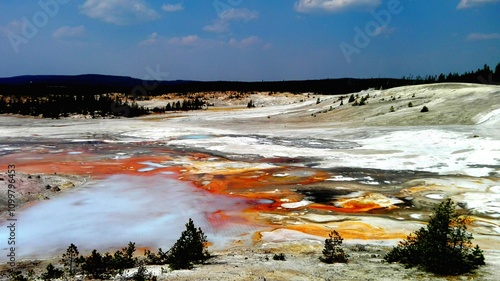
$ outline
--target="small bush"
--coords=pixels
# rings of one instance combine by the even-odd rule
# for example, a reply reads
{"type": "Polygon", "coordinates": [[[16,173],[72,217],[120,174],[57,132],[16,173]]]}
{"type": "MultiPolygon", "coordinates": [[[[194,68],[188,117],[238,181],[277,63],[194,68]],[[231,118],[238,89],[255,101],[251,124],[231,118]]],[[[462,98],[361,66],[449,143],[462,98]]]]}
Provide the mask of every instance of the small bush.
{"type": "Polygon", "coordinates": [[[428,112],[429,110],[426,106],[423,106],[422,110],[421,108],[421,112],[428,112]]]}
{"type": "Polygon", "coordinates": [[[362,244],[357,244],[356,246],[355,244],[356,251],[360,252],[364,252],[367,251],[366,246],[362,244]]]}
{"type": "Polygon", "coordinates": [[[395,112],[395,110],[394,106],[391,106],[390,111],[391,112],[395,112]]]}
{"type": "Polygon", "coordinates": [[[163,265],[167,263],[168,253],[164,252],[163,252],[161,248],[158,249],[158,254],[156,254],[146,249],[144,255],[145,257],[146,255],[145,261],[144,259],[145,264],[150,265],[163,265]]]}
{"type": "Polygon", "coordinates": [[[9,275],[9,279],[7,280],[14,281],[28,281],[28,278],[23,275],[21,271],[14,271],[9,275]]]}
{"type": "Polygon", "coordinates": [[[276,254],[273,256],[273,260],[277,260],[284,261],[286,260],[286,257],[284,253],[279,253],[281,254],[276,254]]]}
{"type": "Polygon", "coordinates": [[[472,247],[472,235],[466,231],[466,218],[461,217],[455,211],[455,205],[449,198],[437,206],[426,228],[422,228],[413,234],[410,234],[407,239],[401,242],[388,253],[383,259],[389,262],[398,262],[406,265],[410,267],[419,266],[425,270],[431,272],[444,275],[457,275],[468,272],[485,264],[482,251],[478,246],[472,247]]]}
{"type": "Polygon", "coordinates": [[[131,279],[134,281],[145,281],[152,280],[152,275],[146,268],[144,264],[140,264],[137,271],[132,275],[131,279]]]}
{"type": "Polygon", "coordinates": [[[43,273],[41,277],[44,280],[49,280],[56,279],[60,278],[63,274],[63,270],[55,268],[51,263],[46,267],[46,272],[43,273]]]}
{"type": "Polygon", "coordinates": [[[413,107],[413,106],[412,102],[409,102],[408,107],[411,107],[409,108],[413,107]]]}
{"type": "Polygon", "coordinates": [[[323,256],[319,258],[323,262],[331,264],[334,263],[347,263],[348,259],[342,247],[341,248],[343,239],[337,231],[333,230],[329,235],[330,238],[325,240],[324,248],[322,252],[323,256]]]}

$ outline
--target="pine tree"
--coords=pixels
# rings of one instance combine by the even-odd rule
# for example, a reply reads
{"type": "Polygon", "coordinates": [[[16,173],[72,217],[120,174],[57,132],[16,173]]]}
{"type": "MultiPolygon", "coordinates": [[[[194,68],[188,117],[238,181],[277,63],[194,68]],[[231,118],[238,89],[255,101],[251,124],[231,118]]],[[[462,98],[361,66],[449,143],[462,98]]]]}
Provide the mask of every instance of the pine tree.
{"type": "Polygon", "coordinates": [[[204,262],[210,257],[208,253],[205,249],[207,242],[206,237],[200,227],[197,230],[191,218],[189,221],[186,225],[186,230],[182,232],[181,236],[168,252],[167,262],[172,270],[183,269],[188,269],[192,268],[193,264],[199,264],[204,262]]]}
{"type": "Polygon", "coordinates": [[[355,98],[353,94],[351,94],[349,98],[348,103],[354,102],[355,98]]]}
{"type": "Polygon", "coordinates": [[[466,231],[466,218],[460,216],[455,211],[455,205],[449,198],[437,206],[426,228],[422,228],[414,234],[410,234],[407,239],[401,242],[386,255],[384,259],[389,262],[399,262],[411,266],[420,266],[426,270],[434,273],[446,275],[456,275],[471,271],[481,265],[485,264],[482,251],[478,246],[472,248],[472,235],[466,231]]]}
{"type": "Polygon", "coordinates": [[[137,259],[133,257],[133,255],[136,249],[135,247],[135,243],[129,242],[128,246],[120,251],[116,251],[113,256],[113,260],[112,264],[113,268],[118,270],[121,273],[125,269],[129,268],[133,268],[136,264],[137,263],[137,259]]]}
{"type": "Polygon", "coordinates": [[[74,244],[71,244],[68,248],[65,254],[62,255],[61,263],[66,267],[68,267],[70,277],[71,275],[72,277],[75,273],[75,269],[77,265],[78,265],[77,260],[79,253],[78,249],[77,248],[74,244]]]}
{"type": "Polygon", "coordinates": [[[82,270],[86,273],[90,275],[95,279],[104,279],[108,272],[109,267],[112,261],[113,257],[107,253],[103,256],[98,252],[94,249],[91,254],[91,255],[85,258],[81,258],[85,261],[82,264],[82,270]]]}
{"type": "Polygon", "coordinates": [[[327,263],[346,263],[348,260],[344,251],[341,247],[343,239],[337,231],[333,230],[329,235],[330,238],[325,240],[324,250],[322,251],[323,257],[319,257],[321,261],[327,263]]]}

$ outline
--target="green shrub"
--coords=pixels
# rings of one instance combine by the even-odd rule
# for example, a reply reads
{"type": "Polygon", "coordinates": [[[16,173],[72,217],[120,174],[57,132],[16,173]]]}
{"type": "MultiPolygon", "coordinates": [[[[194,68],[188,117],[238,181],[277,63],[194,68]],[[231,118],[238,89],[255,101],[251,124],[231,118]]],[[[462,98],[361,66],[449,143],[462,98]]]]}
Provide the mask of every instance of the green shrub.
{"type": "Polygon", "coordinates": [[[421,108],[421,112],[428,112],[429,110],[426,106],[423,106],[422,110],[421,108]]]}
{"type": "Polygon", "coordinates": [[[401,242],[388,253],[384,258],[387,262],[398,262],[406,265],[410,267],[419,266],[425,270],[431,272],[444,275],[456,275],[468,272],[485,264],[482,251],[478,246],[472,247],[472,235],[466,231],[466,218],[461,217],[455,211],[455,205],[449,198],[437,206],[426,228],[422,228],[413,234],[410,234],[407,239],[401,242]]]}
{"type": "Polygon", "coordinates": [[[342,247],[341,248],[343,239],[337,231],[333,230],[329,235],[330,238],[325,240],[324,248],[322,252],[323,256],[319,258],[322,262],[329,263],[346,263],[348,260],[346,255],[342,247]]]}
{"type": "Polygon", "coordinates": [[[21,271],[14,271],[9,275],[9,279],[7,280],[14,281],[28,281],[28,278],[23,275],[21,271]]]}
{"type": "Polygon", "coordinates": [[[204,262],[210,257],[209,253],[205,249],[207,242],[206,237],[200,227],[197,230],[191,218],[189,221],[186,225],[186,230],[182,232],[181,236],[168,252],[167,262],[172,270],[183,269],[188,269],[192,268],[193,264],[199,264],[204,262]]]}
{"type": "Polygon", "coordinates": [[[391,112],[395,112],[395,110],[394,106],[391,106],[390,111],[391,112]]]}
{"type": "Polygon", "coordinates": [[[150,265],[163,265],[167,263],[168,253],[164,252],[163,252],[161,248],[158,249],[158,254],[156,254],[154,253],[149,250],[145,250],[144,256],[146,256],[145,261],[144,259],[145,264],[150,265]]]}
{"type": "MultiPolygon", "coordinates": [[[[152,280],[152,274],[149,272],[148,271],[144,265],[145,264],[140,264],[136,272],[133,274],[131,279],[135,281],[145,281],[152,280]]],[[[156,279],[155,277],[154,279],[156,279]]]]}
{"type": "Polygon", "coordinates": [[[273,260],[277,260],[284,261],[286,260],[286,257],[284,253],[279,253],[281,254],[274,254],[273,259],[273,260]]]}
{"type": "Polygon", "coordinates": [[[409,108],[413,107],[413,106],[412,102],[409,102],[408,107],[411,107],[409,108]]]}
{"type": "Polygon", "coordinates": [[[49,264],[46,268],[46,272],[44,272],[41,276],[42,279],[45,280],[50,280],[60,278],[63,274],[63,270],[55,268],[50,262],[49,264]]]}

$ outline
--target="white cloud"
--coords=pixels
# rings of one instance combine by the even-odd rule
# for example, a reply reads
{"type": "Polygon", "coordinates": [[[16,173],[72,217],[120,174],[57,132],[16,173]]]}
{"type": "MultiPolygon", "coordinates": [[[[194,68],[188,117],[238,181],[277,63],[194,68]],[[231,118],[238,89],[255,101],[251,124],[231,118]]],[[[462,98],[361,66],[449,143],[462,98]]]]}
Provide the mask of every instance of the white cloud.
{"type": "Polygon", "coordinates": [[[9,35],[7,34],[13,33],[20,34],[27,23],[28,22],[23,22],[18,20],[14,20],[5,25],[0,25],[0,33],[4,35],[9,35]]]}
{"type": "Polygon", "coordinates": [[[53,35],[52,33],[53,38],[58,39],[71,38],[80,37],[84,35],[85,31],[85,27],[82,25],[74,27],[69,26],[65,26],[61,27],[54,31],[53,35]]]}
{"type": "Polygon", "coordinates": [[[500,33],[492,33],[488,34],[480,33],[472,33],[467,36],[467,40],[472,41],[492,40],[496,40],[500,39],[500,33]]]}
{"type": "Polygon", "coordinates": [[[296,12],[307,13],[320,11],[327,12],[335,12],[354,8],[369,9],[377,7],[381,4],[381,0],[298,0],[294,5],[296,12]]]}
{"type": "Polygon", "coordinates": [[[387,36],[393,33],[393,32],[397,29],[393,27],[389,27],[387,25],[381,26],[375,29],[373,36],[385,35],[387,36]]]}
{"type": "Polygon", "coordinates": [[[500,0],[461,0],[457,7],[457,9],[464,9],[474,7],[483,4],[491,3],[500,2],[500,0]]]}
{"type": "Polygon", "coordinates": [[[180,3],[176,4],[165,4],[162,6],[162,10],[166,12],[175,12],[180,11],[184,9],[183,5],[180,3]]]}
{"type": "Polygon", "coordinates": [[[243,49],[246,48],[258,46],[256,47],[262,47],[262,49],[268,49],[272,48],[272,44],[268,43],[264,43],[262,39],[261,39],[257,36],[249,36],[249,37],[239,40],[232,38],[228,41],[228,45],[232,47],[241,48],[243,49]]]}
{"type": "Polygon", "coordinates": [[[158,42],[159,38],[158,34],[155,32],[148,36],[146,40],[140,42],[139,45],[141,46],[145,46],[152,45],[158,42]]]}
{"type": "Polygon", "coordinates": [[[172,38],[167,42],[172,45],[189,46],[196,45],[200,40],[200,38],[196,35],[187,35],[189,36],[181,37],[176,37],[172,38]]]}
{"type": "Polygon", "coordinates": [[[207,25],[202,29],[209,32],[223,33],[229,31],[230,26],[230,22],[238,22],[236,21],[244,22],[248,22],[256,19],[259,17],[259,13],[256,11],[249,10],[245,8],[239,9],[232,8],[224,11],[220,14],[218,19],[213,22],[213,24],[207,25]]]}
{"type": "Polygon", "coordinates": [[[118,25],[124,25],[150,21],[160,18],[157,12],[149,7],[143,0],[86,0],[83,5],[80,6],[80,11],[91,18],[118,25]]]}
{"type": "Polygon", "coordinates": [[[222,33],[228,31],[229,31],[229,23],[225,21],[218,20],[213,23],[214,24],[204,26],[203,29],[205,31],[211,32],[222,33]]]}
{"type": "Polygon", "coordinates": [[[257,11],[252,11],[245,8],[240,9],[236,9],[232,8],[234,9],[230,9],[223,11],[220,15],[220,19],[226,21],[237,21],[235,20],[243,21],[247,22],[258,18],[259,15],[257,11]]]}

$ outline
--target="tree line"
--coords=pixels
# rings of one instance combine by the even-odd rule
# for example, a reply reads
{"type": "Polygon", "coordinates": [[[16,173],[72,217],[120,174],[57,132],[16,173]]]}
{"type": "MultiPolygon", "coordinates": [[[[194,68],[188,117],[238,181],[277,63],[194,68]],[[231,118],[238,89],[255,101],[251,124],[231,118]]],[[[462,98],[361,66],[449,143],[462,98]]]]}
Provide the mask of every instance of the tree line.
{"type": "Polygon", "coordinates": [[[17,114],[29,116],[40,116],[46,118],[54,118],[67,117],[78,114],[89,116],[94,118],[99,117],[123,116],[124,117],[136,117],[153,113],[164,113],[168,111],[180,111],[197,110],[202,109],[205,104],[201,99],[197,98],[193,100],[189,99],[185,99],[182,101],[167,103],[165,107],[156,107],[151,110],[139,105],[134,101],[130,102],[111,94],[91,95],[73,95],[56,94],[56,95],[40,96],[24,95],[20,96],[16,95],[0,96],[0,114],[17,114]]]}
{"type": "Polygon", "coordinates": [[[24,76],[9,78],[0,78],[0,114],[10,113],[51,118],[65,117],[74,114],[90,115],[94,117],[120,116],[133,117],[154,113],[162,113],[170,111],[191,110],[203,109],[206,104],[199,98],[187,98],[191,93],[221,91],[233,91],[247,93],[258,91],[302,93],[307,92],[326,95],[341,95],[360,91],[370,88],[385,89],[402,86],[431,83],[458,82],[492,84],[500,84],[500,62],[493,70],[486,64],[481,68],[461,74],[455,73],[421,76],[414,77],[410,75],[398,79],[392,78],[380,78],[358,79],[351,78],[293,81],[264,81],[260,82],[216,81],[211,82],[189,81],[142,81],[134,78],[99,75],[60,76],[24,76]],[[151,110],[141,106],[134,102],[135,98],[142,99],[167,93],[179,93],[185,100],[169,103],[163,107],[157,107],[151,110]],[[125,98],[121,99],[110,93],[118,93],[125,98]],[[155,85],[155,87],[141,87],[140,85],[155,85]],[[129,104],[128,99],[133,100],[129,104]]]}
{"type": "MultiPolygon", "coordinates": [[[[410,267],[416,266],[426,271],[441,275],[458,275],[466,273],[485,265],[485,259],[482,251],[478,245],[474,246],[471,242],[473,238],[472,234],[467,231],[468,217],[460,215],[456,210],[456,204],[450,199],[446,199],[436,206],[426,227],[423,227],[402,241],[384,256],[384,261],[390,263],[397,262],[410,267]]],[[[189,219],[185,230],[173,246],[166,253],[160,248],[156,254],[146,249],[142,260],[134,256],[135,249],[135,243],[129,242],[128,246],[112,254],[108,253],[101,254],[95,249],[87,256],[82,256],[74,244],[70,245],[60,261],[63,268],[54,266],[50,263],[40,277],[44,280],[73,277],[77,274],[82,274],[95,279],[107,279],[118,274],[122,275],[126,269],[138,267],[132,277],[120,279],[141,281],[150,280],[157,280],[155,276],[148,272],[145,265],[168,265],[171,270],[190,269],[196,264],[202,264],[212,257],[207,250],[207,238],[201,228],[196,228],[193,221],[189,219]]],[[[332,230],[325,242],[320,260],[325,263],[348,263],[348,256],[342,247],[343,239],[337,231],[332,230]]],[[[12,271],[9,280],[18,281],[29,281],[22,271],[12,271]]],[[[281,253],[274,255],[273,260],[286,261],[286,256],[281,253]]],[[[365,247],[360,245],[357,251],[366,251],[365,247]]],[[[31,272],[29,276],[35,275],[31,272]]]]}

